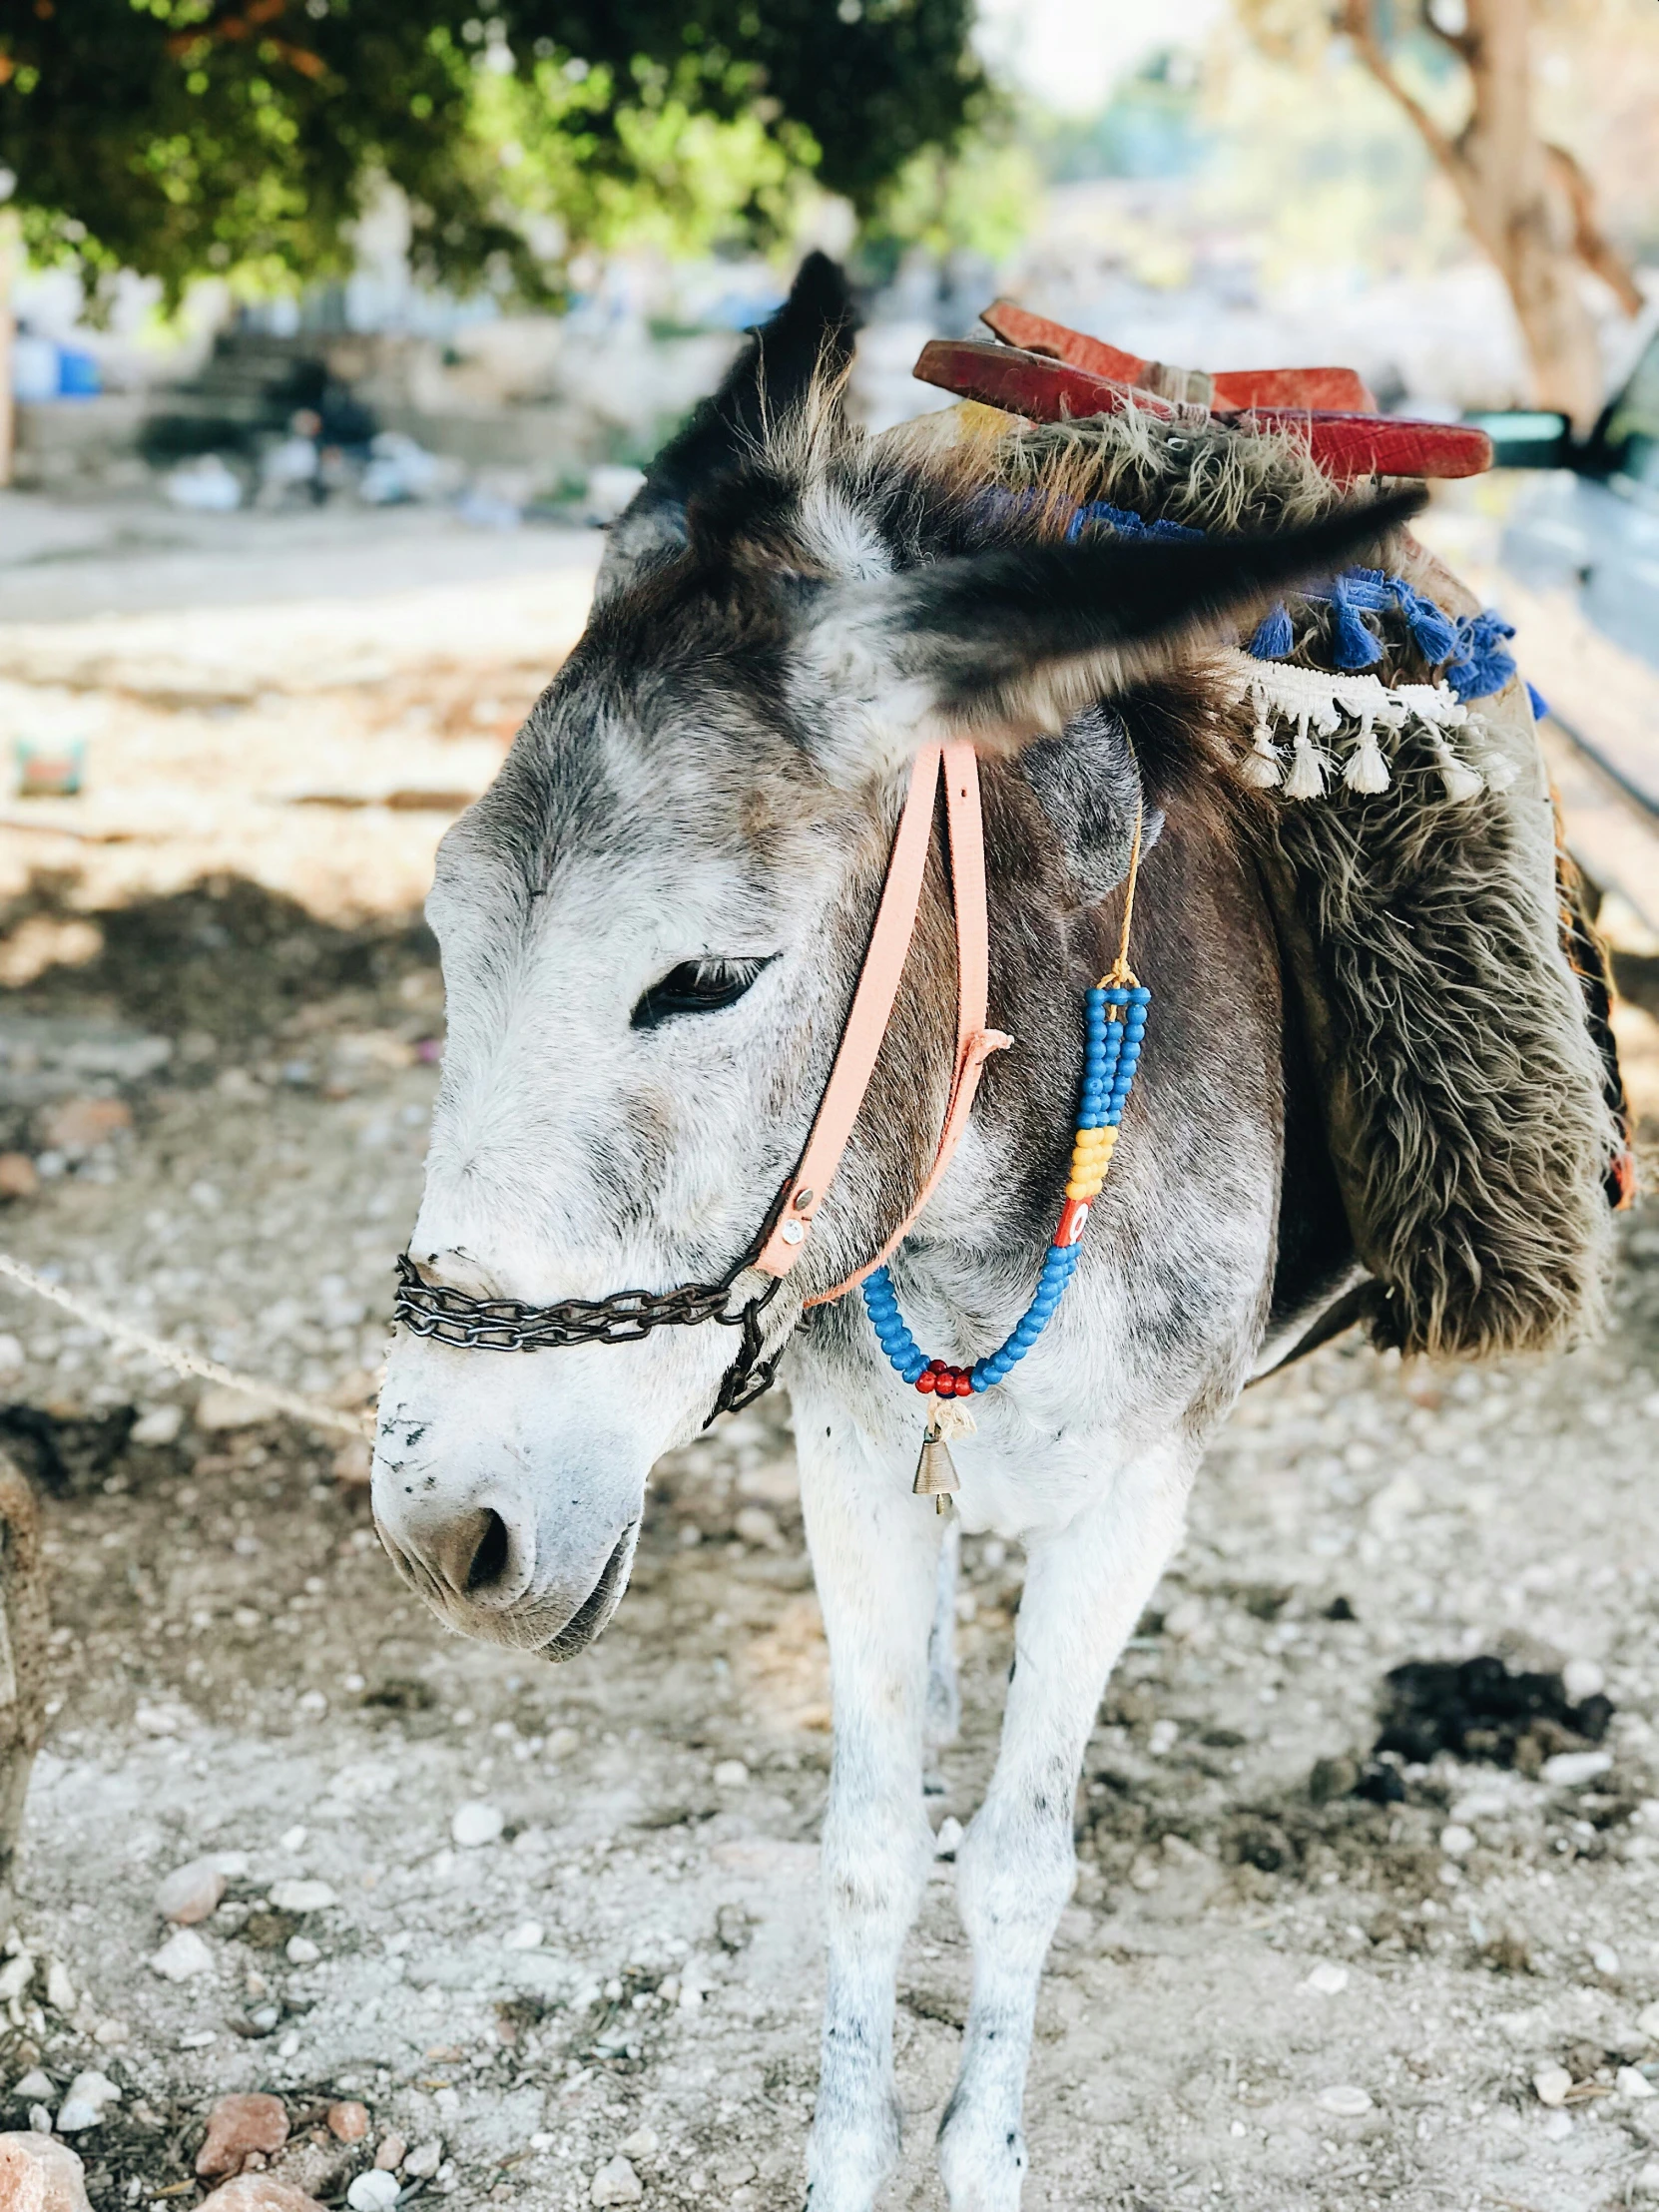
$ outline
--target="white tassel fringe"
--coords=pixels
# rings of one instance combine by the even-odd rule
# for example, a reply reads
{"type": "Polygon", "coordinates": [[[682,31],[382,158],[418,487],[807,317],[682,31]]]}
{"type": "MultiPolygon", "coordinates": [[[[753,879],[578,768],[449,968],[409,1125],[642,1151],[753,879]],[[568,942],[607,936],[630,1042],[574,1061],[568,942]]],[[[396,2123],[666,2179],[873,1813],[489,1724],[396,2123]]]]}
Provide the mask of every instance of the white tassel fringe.
{"type": "Polygon", "coordinates": [[[1456,755],[1446,734],[1468,723],[1468,711],[1444,684],[1402,684],[1389,688],[1372,674],[1345,675],[1259,661],[1235,649],[1221,657],[1232,683],[1232,703],[1250,702],[1255,718],[1251,749],[1240,765],[1244,780],[1259,789],[1280,789],[1287,800],[1306,801],[1324,797],[1338,760],[1314,738],[1333,740],[1344,755],[1342,784],[1357,795],[1375,795],[1390,788],[1389,765],[1379,732],[1395,740],[1408,726],[1422,730],[1430,741],[1448,803],[1460,804],[1477,795],[1489,782],[1498,789],[1503,762],[1490,762],[1486,776],[1456,755]],[[1274,732],[1295,730],[1288,774],[1274,732]]]}

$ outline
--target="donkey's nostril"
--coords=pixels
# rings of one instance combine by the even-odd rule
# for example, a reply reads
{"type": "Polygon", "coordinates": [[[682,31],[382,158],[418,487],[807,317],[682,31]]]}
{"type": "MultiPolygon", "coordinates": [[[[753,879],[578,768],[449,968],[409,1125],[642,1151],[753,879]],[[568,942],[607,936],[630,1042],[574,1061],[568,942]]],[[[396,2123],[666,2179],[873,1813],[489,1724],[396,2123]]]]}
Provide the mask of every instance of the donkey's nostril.
{"type": "Polygon", "coordinates": [[[518,1530],[497,1509],[481,1507],[447,1521],[415,1544],[417,1555],[437,1586],[436,1594],[493,1606],[514,1601],[531,1578],[534,1549],[528,1530],[518,1530]]]}
{"type": "Polygon", "coordinates": [[[509,1531],[500,1513],[487,1509],[480,1515],[483,1525],[466,1574],[465,1589],[468,1594],[487,1590],[499,1583],[508,1566],[510,1551],[509,1531]]]}

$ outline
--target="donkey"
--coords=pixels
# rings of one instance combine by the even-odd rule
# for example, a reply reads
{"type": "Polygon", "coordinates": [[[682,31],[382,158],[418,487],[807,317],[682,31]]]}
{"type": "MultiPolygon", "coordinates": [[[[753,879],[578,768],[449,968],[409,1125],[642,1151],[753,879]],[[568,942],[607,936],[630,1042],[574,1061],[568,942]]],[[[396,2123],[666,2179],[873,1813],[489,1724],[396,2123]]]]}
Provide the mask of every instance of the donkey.
{"type": "MultiPolygon", "coordinates": [[[[918,1336],[959,1355],[997,1344],[1031,1295],[1063,1185],[1082,1057],[1081,996],[1106,961],[1140,825],[1135,963],[1157,991],[1141,1074],[1093,1231],[1055,1321],[1011,1379],[978,1398],[953,1521],[912,1495],[920,1403],[885,1365],[858,1299],[803,1309],[877,1251],[926,1173],[951,1076],[954,962],[945,867],[935,846],[899,998],[850,1147],[803,1262],[757,1319],[770,1351],[785,1343],[805,1516],[832,1665],[834,1753],[823,1842],[829,1985],[807,2180],[811,2212],[867,2212],[898,2150],[891,2039],[897,1962],[933,1854],[921,1787],[932,1647],[934,1709],[948,1708],[951,1527],[1019,1541],[1028,1563],[995,1778],[957,1853],[957,1895],[975,1958],[971,2011],[937,2150],[952,2212],[1015,2212],[1027,2163],[1021,2109],[1040,1967],[1074,1881],[1073,1792],[1106,1676],[1177,1544],[1199,1456],[1248,1377],[1350,1284],[1355,1265],[1286,1011],[1270,910],[1212,744],[1198,645],[1236,627],[1294,577],[1332,572],[1413,504],[1345,504],[1279,534],[1064,540],[1042,498],[996,497],[934,436],[860,437],[837,402],[853,322],[838,273],[819,258],[660,461],[608,542],[589,628],[521,731],[494,785],[444,835],[428,910],[442,949],[449,1029],[411,1264],[446,1296],[543,1304],[721,1279],[755,1244],[813,1121],[865,947],[908,765],[925,738],[972,731],[984,768],[992,1019],[1017,1042],[988,1068],[965,1138],[891,1273],[918,1336]]],[[[372,1499],[395,1567],[457,1631],[567,1660],[598,1636],[623,1598],[652,1463],[704,1424],[734,1350],[729,1331],[690,1325],[518,1356],[399,1330],[381,1399],[372,1499]]]]}

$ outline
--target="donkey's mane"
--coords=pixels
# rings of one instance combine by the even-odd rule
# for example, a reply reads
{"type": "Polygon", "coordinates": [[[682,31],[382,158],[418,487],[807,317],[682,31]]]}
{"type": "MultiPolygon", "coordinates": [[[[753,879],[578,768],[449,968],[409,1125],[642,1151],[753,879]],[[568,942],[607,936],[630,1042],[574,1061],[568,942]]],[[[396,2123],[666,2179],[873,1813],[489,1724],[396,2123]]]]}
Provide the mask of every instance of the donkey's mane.
{"type": "Polygon", "coordinates": [[[817,375],[801,402],[776,415],[763,409],[763,425],[713,509],[740,536],[766,516],[776,524],[787,510],[797,552],[830,571],[843,568],[854,545],[867,560],[875,539],[891,565],[901,567],[1003,544],[1051,541],[1064,535],[1080,507],[1094,501],[1211,534],[1263,533],[1308,523],[1340,503],[1343,495],[1291,438],[1236,436],[1214,422],[1170,419],[1131,404],[1119,416],[1037,425],[968,401],[868,435],[846,418],[844,368],[817,375]]]}

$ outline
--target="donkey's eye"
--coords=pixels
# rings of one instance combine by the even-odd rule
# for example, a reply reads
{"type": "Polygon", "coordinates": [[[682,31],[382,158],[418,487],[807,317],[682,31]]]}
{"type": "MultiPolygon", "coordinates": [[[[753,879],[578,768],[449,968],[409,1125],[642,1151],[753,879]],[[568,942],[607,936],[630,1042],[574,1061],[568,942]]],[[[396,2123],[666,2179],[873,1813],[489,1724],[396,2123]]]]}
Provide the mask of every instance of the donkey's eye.
{"type": "Polygon", "coordinates": [[[674,1016],[715,1011],[737,1002],[750,988],[773,957],[729,958],[713,956],[680,964],[646,991],[632,1012],[631,1025],[637,1029],[652,1029],[674,1016]]]}

